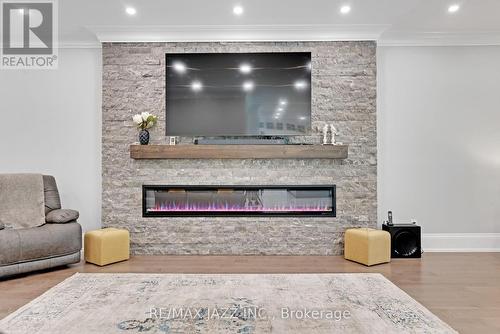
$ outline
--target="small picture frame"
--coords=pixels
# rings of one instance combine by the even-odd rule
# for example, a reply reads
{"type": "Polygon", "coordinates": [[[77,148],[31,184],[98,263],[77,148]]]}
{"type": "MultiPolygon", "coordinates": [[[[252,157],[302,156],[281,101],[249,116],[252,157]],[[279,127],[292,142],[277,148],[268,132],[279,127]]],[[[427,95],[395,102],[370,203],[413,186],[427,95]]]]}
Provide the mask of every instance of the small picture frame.
{"type": "Polygon", "coordinates": [[[169,139],[169,145],[176,145],[177,141],[177,138],[174,136],[170,136],[169,139]]]}

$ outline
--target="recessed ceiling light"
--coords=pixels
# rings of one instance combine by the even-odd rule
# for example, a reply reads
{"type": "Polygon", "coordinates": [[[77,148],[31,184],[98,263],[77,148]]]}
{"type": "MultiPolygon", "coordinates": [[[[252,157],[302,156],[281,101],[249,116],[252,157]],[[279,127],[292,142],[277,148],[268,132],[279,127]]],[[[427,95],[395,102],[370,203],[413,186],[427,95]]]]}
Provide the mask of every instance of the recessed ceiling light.
{"type": "Polygon", "coordinates": [[[454,5],[450,5],[448,9],[449,14],[450,13],[454,13],[456,12],[460,9],[460,5],[456,4],[452,4],[454,5]]]}
{"type": "Polygon", "coordinates": [[[247,64],[241,64],[239,68],[240,72],[244,73],[245,74],[249,74],[252,70],[252,69],[251,65],[247,64]]]}
{"type": "Polygon", "coordinates": [[[307,119],[306,118],[305,116],[301,116],[300,118],[299,116],[299,120],[303,121],[307,119]]]}
{"type": "Polygon", "coordinates": [[[249,91],[253,90],[254,86],[254,83],[251,81],[247,81],[243,83],[243,90],[245,91],[249,91]]]}
{"type": "Polygon", "coordinates": [[[131,7],[126,7],[126,10],[125,10],[128,15],[132,16],[136,14],[137,12],[135,8],[131,7]]]}
{"type": "Polygon", "coordinates": [[[241,16],[244,12],[244,8],[242,6],[238,5],[237,5],[233,7],[233,13],[238,16],[241,16]]]}
{"type": "Polygon", "coordinates": [[[191,84],[191,89],[196,92],[201,91],[203,86],[202,87],[202,83],[199,81],[193,81],[191,84]]]}
{"type": "Polygon", "coordinates": [[[285,99],[280,99],[279,103],[282,107],[283,106],[287,105],[287,100],[285,99]]]}
{"type": "Polygon", "coordinates": [[[344,14],[348,14],[351,10],[351,7],[349,5],[345,5],[340,8],[340,13],[344,14]]]}

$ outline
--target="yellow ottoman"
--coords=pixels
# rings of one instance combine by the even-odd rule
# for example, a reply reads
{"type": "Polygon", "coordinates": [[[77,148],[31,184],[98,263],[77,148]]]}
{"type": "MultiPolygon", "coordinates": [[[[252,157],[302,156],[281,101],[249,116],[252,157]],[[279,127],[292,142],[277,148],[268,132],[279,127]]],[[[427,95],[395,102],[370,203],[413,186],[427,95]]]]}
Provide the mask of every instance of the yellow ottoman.
{"type": "Polygon", "coordinates": [[[129,259],[129,233],[126,229],[108,228],[103,228],[105,229],[90,231],[84,234],[84,259],[88,262],[101,266],[129,259]]]}
{"type": "Polygon", "coordinates": [[[391,241],[390,232],[368,228],[354,228],[346,230],[344,244],[344,255],[345,259],[357,262],[368,266],[390,262],[391,256],[391,241]]]}

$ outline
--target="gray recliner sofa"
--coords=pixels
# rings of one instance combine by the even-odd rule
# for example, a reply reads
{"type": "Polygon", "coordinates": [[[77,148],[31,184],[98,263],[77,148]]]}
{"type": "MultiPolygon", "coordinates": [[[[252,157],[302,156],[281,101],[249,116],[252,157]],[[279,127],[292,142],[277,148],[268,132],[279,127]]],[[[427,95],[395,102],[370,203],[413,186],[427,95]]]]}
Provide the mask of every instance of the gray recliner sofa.
{"type": "Polygon", "coordinates": [[[79,262],[82,245],[82,228],[77,222],[78,212],[73,210],[61,210],[61,203],[55,179],[51,176],[44,175],[43,178],[46,224],[38,227],[21,229],[3,229],[0,225],[0,278],[7,276],[79,262]]]}

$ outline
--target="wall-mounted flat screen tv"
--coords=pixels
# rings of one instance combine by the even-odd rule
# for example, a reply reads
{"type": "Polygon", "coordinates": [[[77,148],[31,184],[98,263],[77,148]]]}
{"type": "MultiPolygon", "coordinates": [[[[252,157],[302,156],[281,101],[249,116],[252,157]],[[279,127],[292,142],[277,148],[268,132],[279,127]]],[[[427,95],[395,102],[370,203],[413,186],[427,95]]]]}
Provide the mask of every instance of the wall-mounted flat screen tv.
{"type": "Polygon", "coordinates": [[[311,126],[311,52],[297,52],[295,53],[200,53],[166,54],[166,136],[287,136],[308,134],[311,126]]]}

